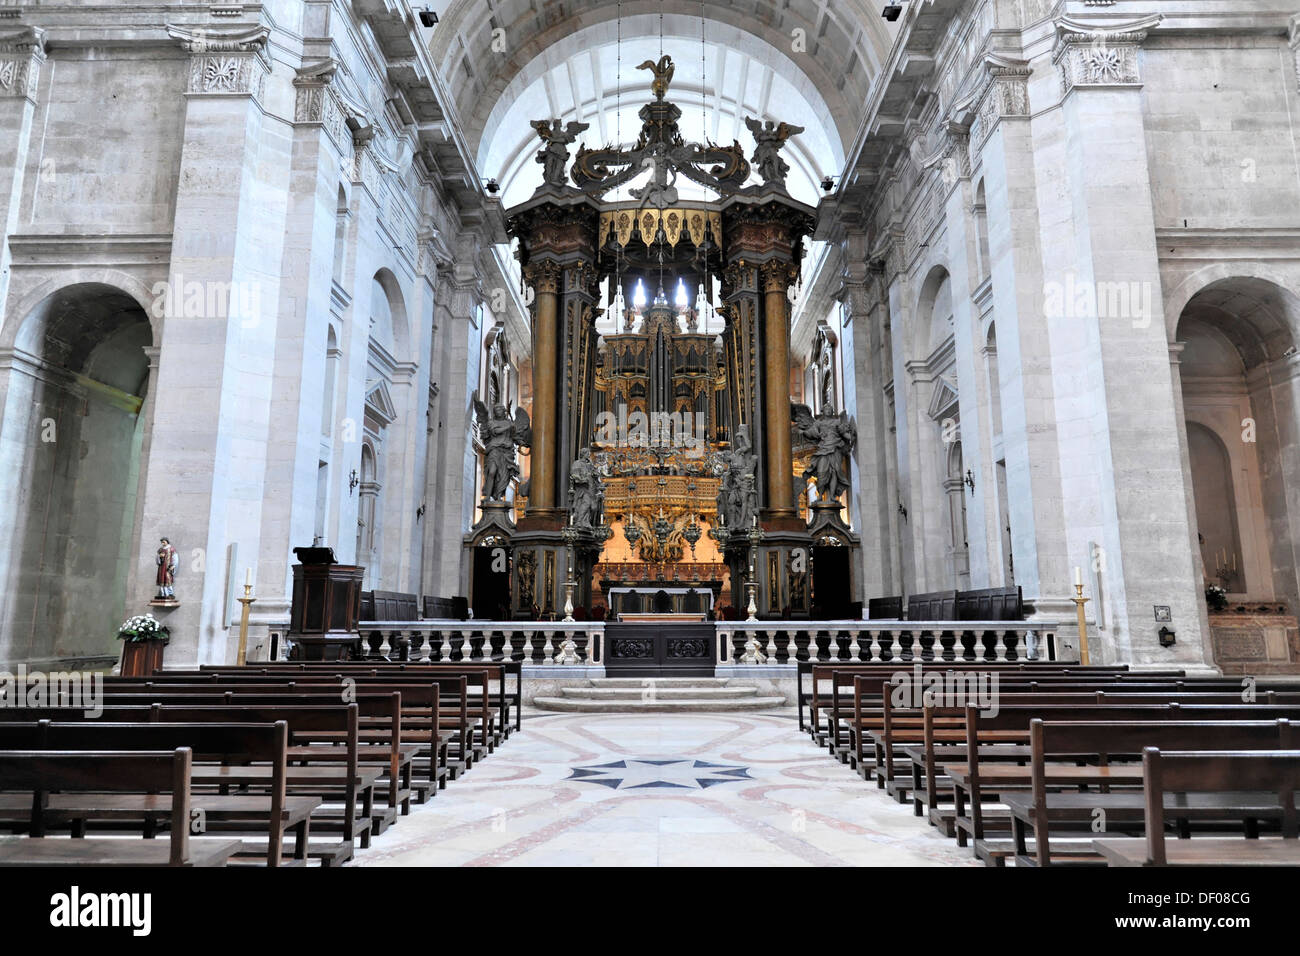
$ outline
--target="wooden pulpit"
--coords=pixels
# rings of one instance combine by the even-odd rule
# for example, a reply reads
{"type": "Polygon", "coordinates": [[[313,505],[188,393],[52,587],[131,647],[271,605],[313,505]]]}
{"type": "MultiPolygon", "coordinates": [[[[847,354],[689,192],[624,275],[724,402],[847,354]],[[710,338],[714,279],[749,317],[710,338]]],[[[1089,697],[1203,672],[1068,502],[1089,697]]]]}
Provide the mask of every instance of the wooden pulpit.
{"type": "Polygon", "coordinates": [[[330,548],[295,548],[294,553],[300,563],[294,565],[290,628],[286,638],[294,644],[290,659],[310,661],[346,660],[352,658],[360,647],[359,622],[361,589],[364,567],[337,564],[330,548]]]}

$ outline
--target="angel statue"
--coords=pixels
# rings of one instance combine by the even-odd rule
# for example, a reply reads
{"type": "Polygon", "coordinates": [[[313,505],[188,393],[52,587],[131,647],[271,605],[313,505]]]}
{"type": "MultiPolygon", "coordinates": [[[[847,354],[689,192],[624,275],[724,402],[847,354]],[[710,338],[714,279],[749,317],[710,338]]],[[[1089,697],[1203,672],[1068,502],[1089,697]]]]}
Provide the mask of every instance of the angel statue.
{"type": "Polygon", "coordinates": [[[505,405],[498,404],[490,410],[475,392],[473,404],[479,424],[480,434],[485,446],[485,464],[483,482],[483,500],[503,500],[512,480],[520,474],[516,461],[516,446],[528,448],[531,442],[531,424],[527,411],[518,407],[512,420],[505,405]]]}
{"type": "Polygon", "coordinates": [[[534,120],[529,123],[536,131],[544,145],[534,159],[544,167],[543,179],[545,185],[560,187],[565,185],[565,169],[569,161],[568,146],[577,140],[578,135],[587,130],[590,124],[571,121],[562,127],[560,119],[548,120],[534,120]]]}
{"type": "Polygon", "coordinates": [[[657,63],[649,59],[638,66],[637,70],[650,70],[654,76],[651,88],[657,100],[662,101],[666,94],[676,69],[670,56],[662,55],[657,63]]]}
{"type": "Polygon", "coordinates": [[[848,493],[849,483],[846,456],[853,449],[856,438],[855,422],[845,413],[836,414],[828,404],[815,417],[807,405],[792,403],[791,408],[794,433],[799,437],[815,446],[809,467],[803,474],[803,480],[815,479],[819,499],[833,503],[841,493],[848,493]]]}
{"type": "Polygon", "coordinates": [[[663,208],[674,204],[678,201],[679,193],[675,186],[677,172],[666,159],[666,152],[662,145],[656,144],[649,155],[642,160],[642,166],[651,170],[651,178],[645,187],[629,189],[630,195],[641,201],[642,207],[648,203],[654,207],[663,208]]]}
{"type": "Polygon", "coordinates": [[[784,186],[790,167],[778,154],[789,137],[804,132],[804,127],[796,126],[782,122],[778,124],[770,120],[764,122],[748,117],[744,121],[755,139],[756,149],[750,161],[757,167],[765,185],[784,186]]]}
{"type": "Polygon", "coordinates": [[[583,448],[571,467],[569,479],[570,509],[572,524],[578,527],[590,528],[598,524],[603,510],[604,492],[599,473],[592,460],[590,448],[583,448]]]}

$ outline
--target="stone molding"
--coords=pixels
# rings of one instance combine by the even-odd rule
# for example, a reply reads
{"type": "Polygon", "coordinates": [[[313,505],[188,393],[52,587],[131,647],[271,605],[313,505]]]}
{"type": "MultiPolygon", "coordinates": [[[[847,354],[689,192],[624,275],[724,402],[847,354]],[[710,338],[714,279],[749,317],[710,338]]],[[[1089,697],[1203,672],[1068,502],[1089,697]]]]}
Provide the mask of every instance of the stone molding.
{"type": "Polygon", "coordinates": [[[1162,15],[1157,15],[1112,28],[1100,28],[1064,17],[1057,20],[1057,44],[1053,54],[1053,61],[1060,73],[1063,95],[1068,95],[1076,88],[1141,87],[1141,78],[1138,51],[1150,31],[1162,21],[1162,15]]]}
{"type": "Polygon", "coordinates": [[[45,47],[45,31],[39,27],[26,26],[18,29],[0,32],[0,98],[13,97],[36,101],[41,67],[46,58],[45,47]]]}

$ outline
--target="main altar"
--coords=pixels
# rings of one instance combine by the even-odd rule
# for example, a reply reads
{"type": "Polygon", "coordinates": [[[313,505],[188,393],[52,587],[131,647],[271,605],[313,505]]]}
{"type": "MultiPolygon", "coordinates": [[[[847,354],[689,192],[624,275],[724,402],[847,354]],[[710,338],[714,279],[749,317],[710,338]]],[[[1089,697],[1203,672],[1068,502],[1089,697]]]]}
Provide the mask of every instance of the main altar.
{"type": "Polygon", "coordinates": [[[488,453],[481,518],[466,538],[472,590],[509,588],[509,612],[515,619],[616,619],[620,612],[731,617],[802,618],[847,606],[855,591],[850,556],[857,544],[842,503],[853,427],[845,415],[817,417],[791,403],[790,302],[817,211],[789,196],[780,149],[799,127],[747,119],[757,146],[749,160],[739,143],[689,142],[678,127],[682,111],[668,99],[672,62],[649,63],[653,98],[642,107],[640,135],[633,145],[579,146],[570,163],[569,148],[587,128],[583,123],[536,120],[544,182],[530,198],[505,211],[533,318],[531,409],[476,406],[488,453]],[[677,185],[684,177],[717,198],[682,200],[677,185]],[[610,196],[644,176],[645,185],[610,196]],[[516,448],[527,474],[513,463],[516,448]],[[762,183],[748,183],[755,167],[762,183]]]}

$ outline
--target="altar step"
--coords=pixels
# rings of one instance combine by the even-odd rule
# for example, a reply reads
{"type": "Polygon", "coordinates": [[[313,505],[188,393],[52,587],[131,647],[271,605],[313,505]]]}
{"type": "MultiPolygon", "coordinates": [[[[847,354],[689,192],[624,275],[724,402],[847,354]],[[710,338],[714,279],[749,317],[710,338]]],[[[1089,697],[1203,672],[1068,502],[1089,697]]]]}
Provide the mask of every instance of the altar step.
{"type": "Polygon", "coordinates": [[[586,686],[563,687],[559,697],[538,697],[533,702],[538,710],[566,712],[621,713],[707,712],[763,711],[782,708],[786,702],[782,696],[760,696],[756,686],[724,678],[595,678],[588,681],[586,686]]]}

